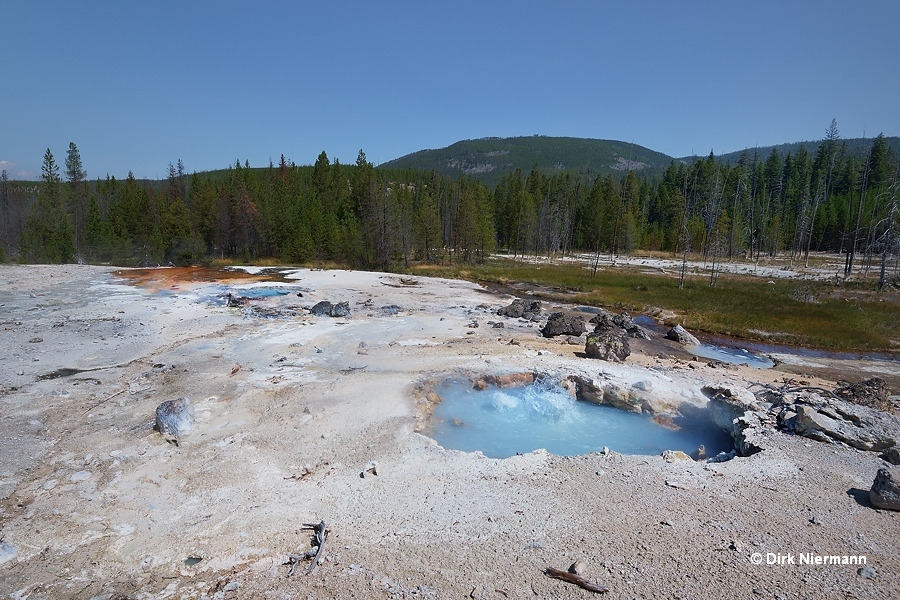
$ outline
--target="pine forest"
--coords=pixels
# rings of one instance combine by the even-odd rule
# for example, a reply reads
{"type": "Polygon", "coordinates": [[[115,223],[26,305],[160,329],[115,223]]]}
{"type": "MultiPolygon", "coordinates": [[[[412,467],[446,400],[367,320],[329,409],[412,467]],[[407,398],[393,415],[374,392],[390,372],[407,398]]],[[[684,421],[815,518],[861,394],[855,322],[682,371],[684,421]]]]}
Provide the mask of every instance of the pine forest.
{"type": "Polygon", "coordinates": [[[845,276],[860,267],[880,271],[880,284],[897,275],[900,250],[900,207],[898,197],[900,162],[882,134],[870,141],[867,151],[849,152],[833,121],[815,150],[792,153],[744,151],[735,162],[709,157],[671,161],[666,168],[601,174],[535,167],[506,172],[492,189],[471,173],[450,177],[430,171],[376,168],[361,150],[355,164],[344,165],[321,152],[313,166],[298,166],[284,159],[259,169],[237,162],[224,170],[189,174],[180,160],[169,166],[166,180],[88,179],[76,144],[69,144],[62,172],[49,148],[45,153],[40,181],[12,181],[4,170],[0,179],[1,259],[23,262],[61,263],[78,261],[138,266],[199,263],[215,259],[246,261],[271,260],[294,264],[331,263],[367,269],[392,269],[416,263],[464,263],[482,261],[493,253],[557,256],[586,252],[596,257],[643,250],[722,261],[789,254],[800,262],[816,252],[841,253],[845,258],[845,276]]]}

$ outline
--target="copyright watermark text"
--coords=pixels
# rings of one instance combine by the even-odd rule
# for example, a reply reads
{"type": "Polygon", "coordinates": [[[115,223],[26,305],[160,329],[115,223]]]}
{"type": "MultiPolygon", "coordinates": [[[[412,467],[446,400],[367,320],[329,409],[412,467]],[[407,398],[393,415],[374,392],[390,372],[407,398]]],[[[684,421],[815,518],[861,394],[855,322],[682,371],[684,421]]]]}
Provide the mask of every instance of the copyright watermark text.
{"type": "Polygon", "coordinates": [[[750,562],[754,565],[848,565],[867,565],[867,555],[836,555],[807,552],[794,554],[790,553],[785,554],[769,552],[765,553],[755,552],[750,555],[750,562]]]}

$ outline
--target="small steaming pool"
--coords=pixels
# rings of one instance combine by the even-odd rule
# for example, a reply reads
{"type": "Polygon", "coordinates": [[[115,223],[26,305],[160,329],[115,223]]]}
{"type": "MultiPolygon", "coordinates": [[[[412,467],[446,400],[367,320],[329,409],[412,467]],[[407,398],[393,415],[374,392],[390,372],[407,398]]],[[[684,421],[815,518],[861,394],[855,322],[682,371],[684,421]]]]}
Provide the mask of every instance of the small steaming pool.
{"type": "Polygon", "coordinates": [[[666,450],[681,450],[689,454],[704,444],[708,457],[734,449],[732,437],[709,421],[689,423],[679,422],[681,429],[677,430],[658,424],[649,416],[575,400],[563,389],[555,384],[543,382],[516,388],[489,388],[482,391],[473,389],[470,381],[447,382],[434,390],[443,398],[434,408],[432,437],[445,448],[469,452],[480,451],[490,458],[504,458],[542,448],[555,455],[572,456],[602,451],[605,446],[618,453],[642,455],[657,455],[666,450]]]}

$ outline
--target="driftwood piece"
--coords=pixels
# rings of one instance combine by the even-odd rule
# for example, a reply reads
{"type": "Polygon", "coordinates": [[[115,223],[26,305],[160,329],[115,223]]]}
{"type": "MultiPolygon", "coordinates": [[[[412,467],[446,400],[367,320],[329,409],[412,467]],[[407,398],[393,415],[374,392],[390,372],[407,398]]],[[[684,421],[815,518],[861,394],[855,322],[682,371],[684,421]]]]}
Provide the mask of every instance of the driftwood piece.
{"type": "Polygon", "coordinates": [[[570,572],[557,569],[552,567],[548,567],[544,570],[544,574],[549,577],[559,579],[579,586],[590,591],[600,593],[610,591],[607,587],[596,584],[590,581],[584,577],[570,572]]]}
{"type": "Polygon", "coordinates": [[[312,548],[303,554],[288,554],[288,562],[283,564],[291,566],[287,576],[290,577],[295,572],[296,568],[300,561],[312,558],[312,562],[307,570],[307,575],[311,573],[319,563],[323,552],[326,535],[326,524],[324,520],[317,524],[303,524],[302,529],[309,529],[313,530],[313,539],[312,548]]]}
{"type": "Polygon", "coordinates": [[[122,389],[96,403],[87,409],[82,415],[83,416],[85,415],[95,408],[123,393],[127,390],[126,389],[122,389]]]}
{"type": "Polygon", "coordinates": [[[304,529],[312,529],[314,533],[315,545],[317,546],[317,550],[307,571],[307,574],[311,574],[312,572],[318,564],[323,552],[326,535],[326,524],[324,520],[317,524],[304,524],[304,529]]]}

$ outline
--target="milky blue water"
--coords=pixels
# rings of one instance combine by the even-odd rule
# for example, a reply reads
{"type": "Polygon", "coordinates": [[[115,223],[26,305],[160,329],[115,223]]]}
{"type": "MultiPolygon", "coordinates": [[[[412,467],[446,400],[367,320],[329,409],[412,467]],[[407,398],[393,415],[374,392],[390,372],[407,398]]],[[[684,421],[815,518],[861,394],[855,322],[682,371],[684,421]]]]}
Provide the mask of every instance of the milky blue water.
{"type": "Polygon", "coordinates": [[[766,369],[774,367],[774,362],[767,357],[753,353],[743,348],[736,348],[706,344],[702,344],[698,346],[686,346],[685,349],[695,355],[710,359],[733,364],[745,364],[755,368],[766,369]]]}
{"type": "Polygon", "coordinates": [[[732,438],[710,421],[687,423],[678,431],[659,425],[648,416],[574,400],[566,391],[553,384],[538,384],[516,388],[473,390],[469,381],[445,384],[435,390],[444,400],[435,407],[433,422],[433,438],[445,448],[471,452],[479,450],[489,457],[504,458],[542,448],[556,455],[572,456],[601,451],[605,445],[617,453],[655,456],[668,449],[691,453],[703,444],[709,456],[735,448],[732,438]]]}
{"type": "Polygon", "coordinates": [[[292,291],[292,290],[278,287],[273,288],[259,287],[252,288],[235,289],[232,293],[237,296],[254,299],[266,298],[287,295],[292,291]]]}

